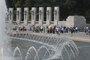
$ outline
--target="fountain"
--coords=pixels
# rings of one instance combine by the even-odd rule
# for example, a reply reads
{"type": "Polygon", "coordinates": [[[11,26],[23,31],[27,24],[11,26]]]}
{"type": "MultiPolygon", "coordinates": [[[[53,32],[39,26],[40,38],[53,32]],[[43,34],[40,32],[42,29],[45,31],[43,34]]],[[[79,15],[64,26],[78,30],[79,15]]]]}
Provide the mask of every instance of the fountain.
{"type": "Polygon", "coordinates": [[[10,35],[9,40],[8,37],[5,33],[6,32],[5,29],[5,15],[7,11],[5,3],[5,0],[1,0],[0,5],[0,60],[77,60],[78,58],[79,51],[78,51],[77,47],[73,41],[65,38],[66,37],[54,38],[56,37],[43,36],[31,34],[28,35],[24,34],[20,34],[22,33],[14,35],[10,35]],[[10,44],[11,40],[13,43],[12,45],[14,49],[13,48],[13,53],[12,53],[10,44]],[[11,56],[10,54],[11,52],[11,56]]]}
{"type": "Polygon", "coordinates": [[[13,54],[13,57],[17,57],[12,60],[22,60],[22,55],[19,48],[17,47],[16,47],[13,54]]]}
{"type": "Polygon", "coordinates": [[[19,48],[16,47],[14,51],[15,56],[16,55],[18,55],[16,52],[15,54],[17,48],[17,51],[19,51],[19,57],[20,56],[23,58],[19,60],[78,60],[79,51],[78,51],[77,47],[73,41],[65,38],[65,37],[56,38],[52,37],[48,37],[44,36],[34,35],[30,34],[30,35],[23,36],[23,33],[22,35],[16,34],[18,35],[11,35],[10,39],[15,40],[14,43],[17,45],[15,46],[19,46],[19,48]],[[28,50],[23,50],[22,47],[26,48],[28,50]],[[19,42],[17,42],[18,39],[19,42]],[[22,42],[21,44],[19,43],[22,42]],[[24,45],[23,43],[24,41],[24,45]],[[16,40],[16,43],[15,42],[16,40]],[[29,47],[26,47],[27,46],[29,47]],[[23,53],[24,52],[26,53],[23,53]]]}
{"type": "Polygon", "coordinates": [[[5,28],[5,21],[6,17],[7,9],[5,2],[5,0],[1,0],[0,5],[0,60],[12,60],[10,56],[10,52],[9,54],[10,50],[10,40],[9,40],[7,35],[4,33],[6,33],[5,28]]]}
{"type": "Polygon", "coordinates": [[[25,60],[37,60],[35,59],[39,60],[36,49],[34,48],[36,47],[31,46],[33,47],[30,47],[26,55],[25,60]],[[37,58],[36,59],[36,57],[37,57],[37,58]]]}

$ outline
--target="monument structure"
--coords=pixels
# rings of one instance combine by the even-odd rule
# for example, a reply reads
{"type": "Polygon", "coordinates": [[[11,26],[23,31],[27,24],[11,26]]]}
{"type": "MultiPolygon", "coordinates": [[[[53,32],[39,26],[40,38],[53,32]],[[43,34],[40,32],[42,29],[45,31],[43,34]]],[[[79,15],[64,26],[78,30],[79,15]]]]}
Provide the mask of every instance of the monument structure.
{"type": "MultiPolygon", "coordinates": [[[[59,16],[60,18],[59,12],[59,10],[60,12],[59,7],[54,7],[54,12],[53,10],[54,17],[54,21],[52,21],[52,8],[51,7],[47,7],[46,10],[47,11],[44,11],[44,7],[39,7],[38,11],[39,9],[39,13],[37,13],[37,11],[36,7],[32,7],[30,13],[31,11],[31,18],[29,21],[29,8],[26,8],[25,6],[24,11],[24,22],[21,21],[21,8],[17,8],[16,15],[16,21],[17,25],[16,26],[22,25],[19,23],[23,22],[21,23],[25,25],[23,26],[29,26],[30,29],[30,25],[31,26],[35,25],[36,27],[36,25],[43,26],[45,27],[51,24],[52,25],[61,26],[72,27],[76,27],[76,26],[80,28],[84,28],[86,25],[86,21],[85,17],[81,16],[70,16],[65,20],[67,21],[59,21],[59,16]],[[37,21],[36,22],[36,18],[37,14],[39,18],[38,24],[36,23],[37,21]],[[46,21],[44,21],[44,17],[46,17],[46,21]],[[46,15],[43,14],[46,13],[46,15]],[[27,23],[30,22],[32,23],[27,23]]],[[[15,25],[11,22],[15,21],[13,19],[13,8],[9,8],[9,23],[15,25]]]]}
{"type": "Polygon", "coordinates": [[[13,8],[9,8],[7,15],[8,17],[7,16],[8,19],[7,30],[10,31],[12,30],[13,26],[12,27],[13,23],[13,17],[14,19],[13,14],[14,16],[13,12],[13,8]]]}
{"type": "Polygon", "coordinates": [[[12,24],[13,18],[13,8],[9,8],[9,23],[12,24]]]}
{"type": "Polygon", "coordinates": [[[29,8],[24,8],[24,24],[27,25],[29,18],[29,8]]]}
{"type": "Polygon", "coordinates": [[[54,25],[58,25],[59,17],[59,7],[54,7],[54,25]]]}
{"type": "Polygon", "coordinates": [[[50,25],[50,21],[52,20],[52,8],[51,7],[47,7],[46,14],[46,25],[50,25]]]}
{"type": "Polygon", "coordinates": [[[42,25],[44,20],[44,8],[43,7],[39,7],[39,25],[42,25]]]}
{"type": "Polygon", "coordinates": [[[16,15],[16,20],[17,24],[20,24],[21,18],[21,8],[17,8],[16,15]]]}
{"type": "Polygon", "coordinates": [[[84,16],[69,16],[66,20],[66,26],[69,27],[77,27],[82,28],[86,26],[86,20],[84,16]]]}
{"type": "Polygon", "coordinates": [[[36,8],[34,7],[32,7],[31,12],[31,25],[35,25],[36,17],[36,8]]]}

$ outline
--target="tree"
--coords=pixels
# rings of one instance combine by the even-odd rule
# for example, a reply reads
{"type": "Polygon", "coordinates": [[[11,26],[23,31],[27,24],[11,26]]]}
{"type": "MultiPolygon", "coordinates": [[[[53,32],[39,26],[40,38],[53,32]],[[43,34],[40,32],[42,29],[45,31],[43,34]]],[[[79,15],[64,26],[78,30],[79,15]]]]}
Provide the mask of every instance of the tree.
{"type": "Polygon", "coordinates": [[[7,7],[8,8],[13,7],[14,6],[13,1],[14,0],[5,0],[7,7]]]}
{"type": "Polygon", "coordinates": [[[30,0],[25,0],[24,8],[25,7],[29,7],[30,9],[31,5],[30,0]]]}
{"type": "Polygon", "coordinates": [[[20,1],[18,1],[20,0],[16,1],[15,6],[15,8],[21,7],[20,1]]]}

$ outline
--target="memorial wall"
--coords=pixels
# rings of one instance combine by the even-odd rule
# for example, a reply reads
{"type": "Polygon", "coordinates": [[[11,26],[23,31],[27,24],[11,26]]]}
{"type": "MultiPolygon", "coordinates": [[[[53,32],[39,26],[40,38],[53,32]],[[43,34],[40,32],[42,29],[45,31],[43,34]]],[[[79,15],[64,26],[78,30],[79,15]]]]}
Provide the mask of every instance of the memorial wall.
{"type": "Polygon", "coordinates": [[[20,25],[25,25],[26,26],[31,25],[31,26],[35,25],[44,26],[42,25],[48,26],[49,25],[62,26],[70,27],[74,27],[78,26],[78,27],[82,28],[86,26],[86,21],[85,17],[81,16],[71,16],[67,17],[66,21],[60,21],[59,17],[60,19],[60,13],[59,15],[60,10],[59,9],[61,8],[57,7],[56,8],[55,6],[53,11],[52,9],[54,8],[51,7],[47,7],[45,12],[44,7],[39,7],[38,12],[36,7],[32,7],[30,11],[28,7],[27,9],[25,6],[24,10],[23,15],[24,13],[24,19],[22,22],[21,17],[21,8],[17,8],[16,11],[16,21],[12,20],[15,19],[13,17],[14,13],[13,12],[13,8],[9,8],[9,13],[8,11],[9,17],[9,24],[12,24],[13,26],[13,21],[17,23],[16,24],[19,26],[20,25]],[[54,17],[54,21],[52,21],[52,14],[54,17]],[[29,12],[32,14],[30,15],[31,17],[30,19],[29,17],[29,12]],[[46,20],[44,20],[44,17],[46,17],[46,20]],[[46,15],[43,14],[46,13],[46,15]],[[35,20],[39,19],[38,20],[38,21],[35,20]],[[37,17],[38,14],[38,19],[37,17]],[[31,23],[28,23],[29,22],[31,23]]]}

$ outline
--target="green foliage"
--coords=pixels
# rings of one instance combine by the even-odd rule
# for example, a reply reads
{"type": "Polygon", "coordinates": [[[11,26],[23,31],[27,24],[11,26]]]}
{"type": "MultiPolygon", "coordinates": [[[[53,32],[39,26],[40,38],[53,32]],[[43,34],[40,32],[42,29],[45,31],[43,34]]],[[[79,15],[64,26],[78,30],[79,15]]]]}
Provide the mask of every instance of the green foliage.
{"type": "Polygon", "coordinates": [[[31,7],[30,2],[30,0],[25,0],[24,8],[25,7],[29,7],[30,8],[31,7]]]}
{"type": "Polygon", "coordinates": [[[18,1],[20,0],[16,1],[15,6],[15,8],[21,7],[20,1],[18,1]]]}
{"type": "Polygon", "coordinates": [[[65,0],[65,2],[63,2],[63,4],[66,8],[67,6],[67,9],[73,8],[76,4],[76,0],[65,0]]]}

